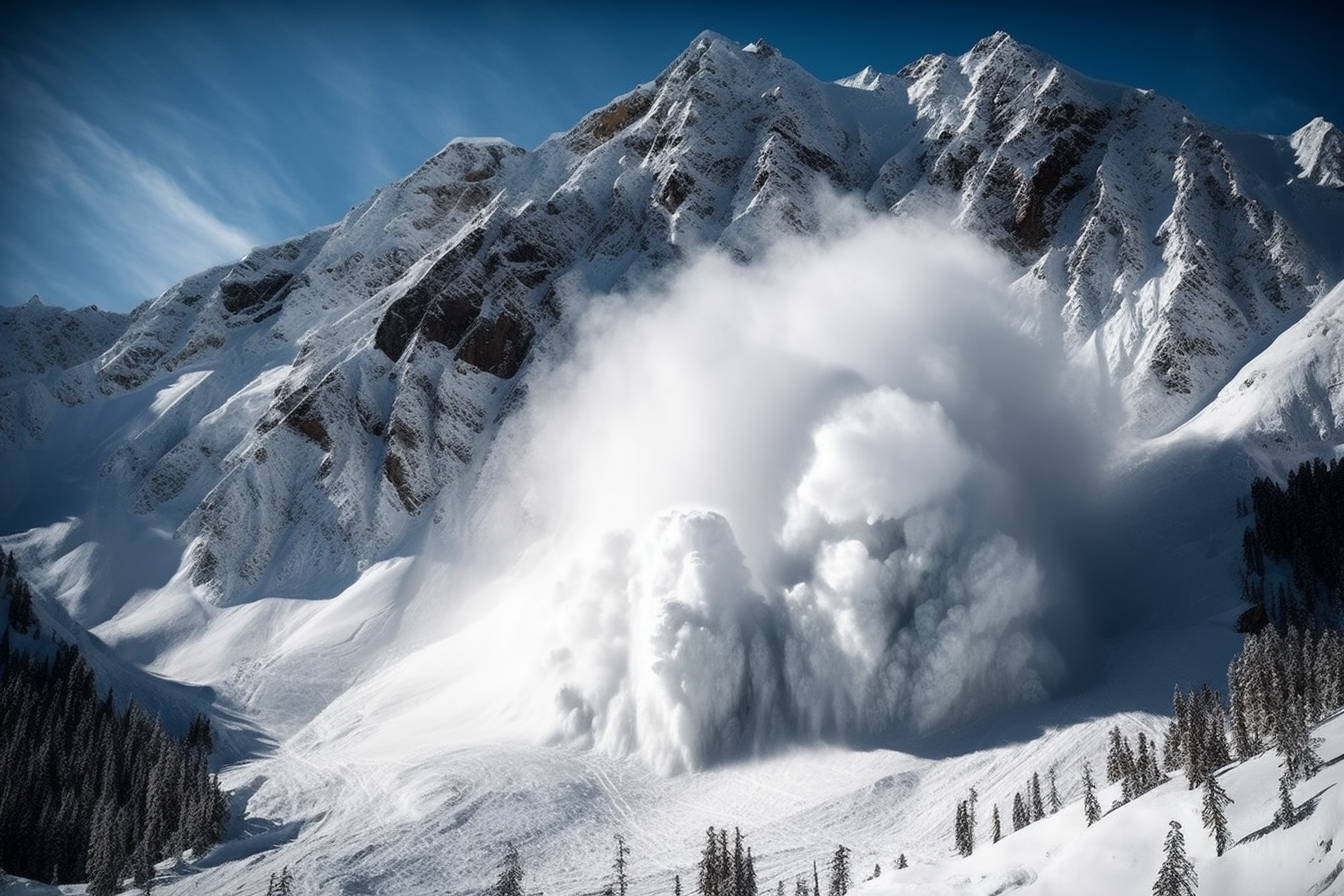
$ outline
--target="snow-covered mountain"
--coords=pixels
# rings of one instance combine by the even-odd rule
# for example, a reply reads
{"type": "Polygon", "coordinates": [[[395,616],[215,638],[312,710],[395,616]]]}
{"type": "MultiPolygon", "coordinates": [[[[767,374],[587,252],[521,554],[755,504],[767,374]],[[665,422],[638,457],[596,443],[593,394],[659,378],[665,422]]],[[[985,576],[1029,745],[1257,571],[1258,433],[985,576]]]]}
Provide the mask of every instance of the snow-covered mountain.
{"type": "MultiPolygon", "coordinates": [[[[583,831],[568,801],[540,793],[522,831],[516,814],[469,816],[494,798],[462,799],[543,755],[574,768],[571,788],[610,787],[619,813],[627,774],[658,793],[657,776],[817,744],[921,746],[980,717],[1132,672],[1112,639],[1171,624],[1204,626],[1234,605],[1238,523],[1229,511],[1252,477],[1344,446],[1344,362],[1337,333],[1344,265],[1344,137],[1320,118],[1288,137],[1238,133],[1199,120],[1172,98],[1086,78],[1000,32],[959,57],[927,56],[900,70],[821,83],[762,40],[743,46],[705,32],[661,73],[529,152],[500,140],[459,140],[331,225],[182,281],[126,318],[21,305],[0,318],[0,532],[37,590],[127,659],[167,678],[212,687],[218,703],[283,744],[276,757],[236,771],[251,817],[314,821],[323,787],[403,789],[406,819],[457,817],[424,846],[546,836],[558,864],[583,831]],[[482,741],[520,751],[508,763],[482,758],[482,741]],[[451,787],[444,771],[461,761],[480,771],[451,787]]],[[[419,879],[396,880],[397,854],[352,848],[330,887],[413,893],[419,879]]],[[[1059,722],[1154,704],[1103,690],[1059,722]]],[[[1216,651],[1160,666],[1178,676],[1217,674],[1216,651]]],[[[223,889],[232,872],[217,867],[199,885],[223,889]]],[[[480,882],[467,870],[448,883],[457,892],[480,882]]],[[[324,833],[303,849],[342,850],[324,833]]],[[[369,808],[353,796],[333,818],[369,808]]]]}

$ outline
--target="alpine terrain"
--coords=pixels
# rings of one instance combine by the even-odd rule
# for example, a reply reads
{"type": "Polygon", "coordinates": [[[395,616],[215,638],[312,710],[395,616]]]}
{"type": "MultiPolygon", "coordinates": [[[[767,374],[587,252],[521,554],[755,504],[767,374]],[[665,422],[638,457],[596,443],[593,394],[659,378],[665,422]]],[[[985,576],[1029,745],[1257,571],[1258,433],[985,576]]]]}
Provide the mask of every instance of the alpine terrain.
{"type": "MultiPolygon", "coordinates": [[[[1326,591],[1306,618],[1288,612],[1289,557],[1255,567],[1247,526],[1272,524],[1251,483],[1284,484],[1303,462],[1344,455],[1344,134],[1319,117],[1288,136],[1242,133],[1200,120],[1173,98],[1088,78],[997,32],[959,56],[924,56],[899,71],[821,82],[762,40],[744,46],[706,31],[660,73],[530,151],[498,139],[459,139],[333,224],[190,277],[126,315],[27,304],[0,308],[0,546],[31,592],[36,629],[16,629],[6,647],[41,658],[74,643],[115,703],[129,696],[180,736],[198,711],[212,718],[213,762],[230,811],[219,843],[160,855],[144,889],[160,893],[480,894],[496,884],[509,843],[517,848],[530,894],[701,890],[707,827],[743,833],[757,891],[798,894],[829,882],[840,843],[862,893],[1149,893],[1183,847],[1205,893],[1344,893],[1344,722],[1327,692],[1340,661],[1330,641],[1285,641],[1319,658],[1309,701],[1319,763],[1281,758],[1287,722],[1251,731],[1222,773],[1180,756],[1183,710],[1172,723],[1172,687],[1223,691],[1246,630],[1338,622],[1326,591]],[[1206,780],[1230,795],[1226,851],[1200,828],[1206,780]],[[1031,812],[1032,778],[1063,807],[1012,831],[1014,797],[1031,812]],[[1139,750],[1129,772],[1106,776],[1117,727],[1139,750]],[[977,819],[974,854],[959,856],[960,804],[977,819]],[[1105,814],[1085,819],[1085,762],[1105,814]],[[1004,838],[990,845],[991,806],[1004,838]]],[[[46,884],[1,878],[3,892],[49,893],[46,884]]]]}

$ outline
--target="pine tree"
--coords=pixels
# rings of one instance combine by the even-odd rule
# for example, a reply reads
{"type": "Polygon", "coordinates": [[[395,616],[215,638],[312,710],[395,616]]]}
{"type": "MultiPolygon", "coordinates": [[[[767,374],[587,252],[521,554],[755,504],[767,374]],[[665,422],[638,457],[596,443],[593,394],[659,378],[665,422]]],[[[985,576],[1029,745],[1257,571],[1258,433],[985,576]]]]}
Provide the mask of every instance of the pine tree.
{"type": "Polygon", "coordinates": [[[1286,767],[1280,777],[1278,790],[1279,800],[1279,806],[1274,817],[1276,823],[1285,828],[1290,827],[1296,823],[1297,815],[1293,800],[1293,792],[1294,780],[1286,767]]]}
{"type": "Polygon", "coordinates": [[[846,896],[851,883],[851,874],[849,866],[850,850],[842,844],[838,844],[832,857],[830,867],[830,887],[827,896],[846,896]]]}
{"type": "Polygon", "coordinates": [[[746,896],[747,892],[746,886],[747,868],[746,854],[744,849],[743,836],[739,828],[735,828],[732,863],[731,892],[734,896],[746,896]]]}
{"type": "Polygon", "coordinates": [[[1037,821],[1042,820],[1045,816],[1039,777],[1038,773],[1033,772],[1030,785],[1031,821],[1037,821]]]}
{"type": "Polygon", "coordinates": [[[971,786],[967,802],[967,836],[968,854],[973,853],[975,842],[976,812],[976,808],[978,800],[978,793],[975,787],[971,786]]]}
{"type": "Polygon", "coordinates": [[[1084,761],[1083,768],[1083,777],[1082,781],[1084,814],[1089,827],[1101,818],[1101,808],[1096,795],[1096,786],[1092,777],[1090,763],[1084,761]]]}
{"type": "Polygon", "coordinates": [[[1049,790],[1049,809],[1051,814],[1057,813],[1062,807],[1062,802],[1057,789],[1057,766],[1051,765],[1048,772],[1049,790]]]}
{"type": "Polygon", "coordinates": [[[954,844],[959,855],[964,856],[971,855],[972,849],[969,840],[967,803],[963,801],[958,801],[955,812],[954,825],[954,844]]]}
{"type": "Polygon", "coordinates": [[[700,896],[720,896],[721,890],[719,874],[718,845],[718,839],[715,827],[709,826],[706,833],[706,843],[701,856],[697,886],[700,896]]]}
{"type": "Polygon", "coordinates": [[[627,896],[627,857],[631,854],[622,834],[616,833],[614,837],[616,844],[616,852],[612,867],[613,873],[614,896],[627,896]]]}
{"type": "Polygon", "coordinates": [[[1194,896],[1194,891],[1197,884],[1197,876],[1192,863],[1185,854],[1184,840],[1180,824],[1173,820],[1164,844],[1164,859],[1152,889],[1153,896],[1194,896]]]}
{"type": "Polygon", "coordinates": [[[1014,831],[1020,830],[1030,823],[1030,816],[1023,799],[1022,794],[1019,792],[1015,793],[1012,811],[1012,818],[1014,831]]]}
{"type": "Polygon", "coordinates": [[[991,823],[992,823],[992,842],[997,843],[1002,838],[1001,827],[1001,822],[997,803],[993,807],[991,823]]]}
{"type": "Polygon", "coordinates": [[[899,870],[908,868],[908,863],[904,853],[899,853],[896,863],[896,868],[899,870]]]}
{"type": "Polygon", "coordinates": [[[493,892],[494,896],[523,896],[523,885],[524,873],[519,852],[513,842],[508,842],[500,871],[493,892]]]}
{"type": "Polygon", "coordinates": [[[813,860],[813,893],[816,896],[820,896],[821,892],[820,888],[818,868],[816,860],[813,860]]]}
{"type": "Polygon", "coordinates": [[[1204,778],[1202,820],[1204,826],[1215,840],[1216,854],[1222,857],[1231,839],[1224,807],[1233,802],[1223,789],[1215,776],[1211,774],[1204,778]]]}
{"type": "Polygon", "coordinates": [[[719,829],[718,864],[718,877],[721,896],[738,896],[735,892],[732,864],[732,857],[728,847],[727,832],[726,827],[719,829]]]}

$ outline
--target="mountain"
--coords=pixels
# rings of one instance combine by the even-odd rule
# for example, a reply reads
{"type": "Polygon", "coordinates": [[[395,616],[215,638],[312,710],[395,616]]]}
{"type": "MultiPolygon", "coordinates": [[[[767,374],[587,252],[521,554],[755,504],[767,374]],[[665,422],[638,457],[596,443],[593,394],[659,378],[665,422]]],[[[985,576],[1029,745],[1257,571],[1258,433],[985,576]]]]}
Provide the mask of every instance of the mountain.
{"type": "MultiPolygon", "coordinates": [[[[1344,263],[1344,173],[1338,128],[1317,118],[1289,137],[1239,133],[1201,121],[1173,99],[1088,78],[999,32],[958,57],[927,56],[897,71],[821,83],[762,40],[743,46],[706,31],[661,73],[530,151],[493,139],[455,140],[406,178],[380,190],[336,223],[184,280],[125,318],[27,305],[4,312],[0,415],[0,531],[37,590],[133,665],[214,690],[216,707],[282,746],[231,773],[248,818],[198,885],[229,887],[229,862],[290,837],[332,862],[330,889],[413,892],[418,876],[396,884],[409,827],[361,858],[339,841],[382,792],[406,790],[405,823],[442,819],[422,849],[468,849],[483,862],[499,837],[537,838],[557,869],[583,848],[583,822],[636,824],[626,788],[694,801],[697,783],[660,784],[658,776],[767,757],[789,782],[788,749],[822,743],[951,752],[988,715],[1027,705],[1011,730],[1160,705],[1137,697],[1115,677],[1207,676],[1226,663],[1226,630],[1210,648],[1139,670],[1135,645],[1170,647],[1155,631],[1234,616],[1238,522],[1229,510],[1252,478],[1344,445],[1337,327],[1344,263]],[[545,787],[506,783],[531,761],[567,778],[545,787]],[[324,817],[320,792],[354,793],[324,817]],[[502,792],[515,793],[527,811],[496,811],[502,792]],[[512,743],[502,761],[477,745],[512,743]],[[1095,702],[1057,702],[1082,688],[1095,702]]],[[[861,757],[834,760],[847,782],[889,774],[861,757]]],[[[782,852],[826,826],[811,822],[767,842],[782,852]]],[[[448,885],[464,891],[485,875],[463,869],[448,885]]]]}

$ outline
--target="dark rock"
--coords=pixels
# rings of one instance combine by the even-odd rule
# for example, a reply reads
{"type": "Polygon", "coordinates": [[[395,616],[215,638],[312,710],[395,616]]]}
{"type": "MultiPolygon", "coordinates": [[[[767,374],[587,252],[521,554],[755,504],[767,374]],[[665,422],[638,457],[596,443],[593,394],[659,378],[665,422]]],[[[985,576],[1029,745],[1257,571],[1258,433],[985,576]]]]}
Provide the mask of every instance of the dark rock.
{"type": "Polygon", "coordinates": [[[468,336],[458,354],[458,360],[502,379],[510,379],[518,373],[530,347],[534,334],[534,325],[520,310],[506,305],[497,317],[480,321],[468,336]]]}

